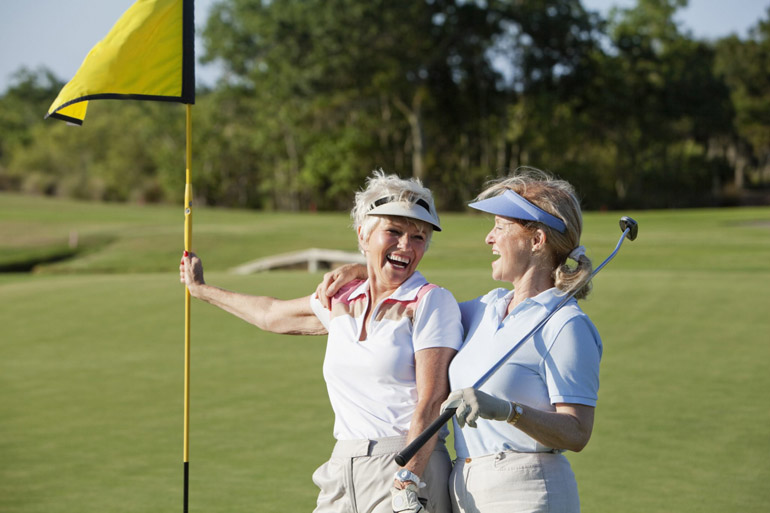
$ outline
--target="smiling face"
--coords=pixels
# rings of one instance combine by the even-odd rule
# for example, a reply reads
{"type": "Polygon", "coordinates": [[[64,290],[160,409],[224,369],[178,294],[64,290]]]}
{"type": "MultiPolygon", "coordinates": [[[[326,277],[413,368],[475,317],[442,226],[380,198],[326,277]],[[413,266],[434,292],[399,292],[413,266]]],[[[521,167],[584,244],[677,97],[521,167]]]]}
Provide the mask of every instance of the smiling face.
{"type": "Polygon", "coordinates": [[[369,277],[373,286],[382,291],[394,291],[414,273],[425,252],[428,235],[430,228],[427,224],[420,221],[408,221],[402,217],[383,216],[375,228],[371,231],[367,240],[362,240],[361,230],[359,228],[359,242],[366,256],[369,277]]]}
{"type": "Polygon", "coordinates": [[[493,255],[499,255],[497,259],[492,262],[492,276],[495,280],[515,283],[524,276],[527,271],[533,267],[536,257],[534,251],[536,240],[531,231],[526,228],[519,223],[501,216],[495,216],[495,224],[484,241],[491,246],[493,255]]]}

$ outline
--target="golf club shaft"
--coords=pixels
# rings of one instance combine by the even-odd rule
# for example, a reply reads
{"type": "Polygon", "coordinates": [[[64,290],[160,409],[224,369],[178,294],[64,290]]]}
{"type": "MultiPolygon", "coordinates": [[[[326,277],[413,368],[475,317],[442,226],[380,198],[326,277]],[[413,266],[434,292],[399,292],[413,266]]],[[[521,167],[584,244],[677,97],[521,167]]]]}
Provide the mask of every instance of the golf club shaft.
{"type": "MultiPolygon", "coordinates": [[[[404,466],[422,447],[456,412],[456,408],[448,408],[432,423],[400,452],[394,457],[397,465],[404,466]]],[[[561,300],[557,306],[536,326],[516,343],[501,359],[474,384],[473,388],[477,389],[489,380],[494,373],[502,367],[519,347],[543,327],[553,315],[567,303],[576,293],[578,289],[575,289],[561,300]]],[[[625,238],[632,235],[632,227],[625,227],[621,236],[613,252],[591,273],[589,281],[617,254],[625,238]]]]}
{"type": "MultiPolygon", "coordinates": [[[[489,370],[473,385],[473,388],[478,389],[490,379],[508,360],[518,349],[524,343],[536,333],[543,328],[550,318],[572,299],[579,289],[575,289],[563,298],[549,314],[524,336],[489,370]]],[[[603,267],[613,259],[618,252],[625,238],[630,231],[627,227],[621,236],[613,252],[592,272],[588,281],[594,278],[603,267]]]]}

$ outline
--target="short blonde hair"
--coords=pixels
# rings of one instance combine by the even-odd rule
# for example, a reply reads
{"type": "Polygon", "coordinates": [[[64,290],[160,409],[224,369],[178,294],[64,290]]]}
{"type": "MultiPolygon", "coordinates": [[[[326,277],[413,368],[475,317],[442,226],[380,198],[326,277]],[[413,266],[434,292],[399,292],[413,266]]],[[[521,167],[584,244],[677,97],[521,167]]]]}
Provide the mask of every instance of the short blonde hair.
{"type": "MultiPolygon", "coordinates": [[[[366,187],[355,194],[355,204],[351,212],[354,231],[361,227],[361,235],[363,240],[368,240],[370,234],[377,227],[383,216],[373,215],[367,215],[377,200],[386,197],[392,197],[397,201],[408,201],[413,203],[419,200],[423,200],[427,203],[432,214],[438,219],[431,191],[423,185],[418,178],[403,179],[394,174],[386,175],[383,169],[373,171],[372,176],[366,179],[366,187]]],[[[433,231],[433,225],[420,220],[403,217],[403,219],[417,227],[426,234],[426,251],[429,246],[433,231]]]]}
{"type": "Polygon", "coordinates": [[[538,221],[516,220],[529,229],[542,229],[546,234],[546,245],[554,263],[553,276],[556,287],[566,293],[576,290],[575,299],[584,299],[591,290],[592,261],[585,255],[579,256],[576,267],[570,267],[567,263],[570,253],[579,246],[582,232],[582,212],[573,186],[567,181],[558,179],[539,169],[528,167],[521,167],[509,176],[488,182],[485,188],[479,195],[477,200],[493,197],[503,193],[508,189],[512,190],[546,212],[561,219],[566,227],[564,234],[538,221]]]}

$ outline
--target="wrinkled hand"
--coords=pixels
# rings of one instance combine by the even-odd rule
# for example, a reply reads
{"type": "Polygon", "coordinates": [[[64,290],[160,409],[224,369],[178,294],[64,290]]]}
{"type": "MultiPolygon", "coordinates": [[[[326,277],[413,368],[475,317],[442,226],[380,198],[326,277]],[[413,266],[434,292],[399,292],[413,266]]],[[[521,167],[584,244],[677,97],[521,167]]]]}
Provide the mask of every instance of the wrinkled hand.
{"type": "Polygon", "coordinates": [[[356,279],[367,279],[367,268],[360,264],[346,264],[324,274],[323,280],[317,287],[316,294],[323,307],[327,309],[331,309],[331,298],[346,284],[356,279]]]}
{"type": "Polygon", "coordinates": [[[455,416],[461,428],[467,423],[470,427],[477,428],[476,421],[479,417],[491,420],[500,420],[504,421],[508,419],[512,411],[512,404],[508,401],[494,397],[481,391],[471,388],[464,388],[464,389],[453,391],[441,405],[441,414],[449,408],[456,408],[455,416]]]}
{"type": "Polygon", "coordinates": [[[418,489],[416,485],[412,483],[402,489],[392,488],[391,491],[391,499],[392,509],[394,513],[427,513],[423,503],[428,501],[418,498],[418,489]]]}
{"type": "Polygon", "coordinates": [[[180,282],[186,285],[192,294],[196,286],[205,285],[202,262],[197,256],[196,254],[185,251],[179,264],[180,282]]]}

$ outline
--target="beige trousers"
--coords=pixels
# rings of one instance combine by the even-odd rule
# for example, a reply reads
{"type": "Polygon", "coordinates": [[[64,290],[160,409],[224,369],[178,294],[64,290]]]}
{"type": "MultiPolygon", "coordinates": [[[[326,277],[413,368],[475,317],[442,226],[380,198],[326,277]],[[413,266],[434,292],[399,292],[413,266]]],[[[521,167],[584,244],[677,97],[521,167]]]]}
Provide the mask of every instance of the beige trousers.
{"type": "Polygon", "coordinates": [[[576,481],[569,462],[562,453],[521,453],[507,451],[504,452],[456,461],[450,477],[450,491],[453,513],[579,513],[580,507],[576,481]]]}
{"type": "MultiPolygon", "coordinates": [[[[335,446],[331,458],[314,472],[313,481],[320,489],[314,513],[392,513],[391,498],[394,476],[399,467],[394,461],[394,457],[406,444],[406,437],[390,437],[373,440],[352,440],[338,441],[335,446]]],[[[438,442],[421,479],[428,485],[420,491],[420,496],[427,499],[427,512],[432,513],[449,513],[451,509],[447,484],[451,466],[449,455],[444,443],[438,442]]]]}

